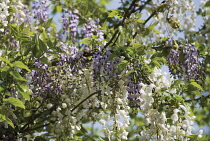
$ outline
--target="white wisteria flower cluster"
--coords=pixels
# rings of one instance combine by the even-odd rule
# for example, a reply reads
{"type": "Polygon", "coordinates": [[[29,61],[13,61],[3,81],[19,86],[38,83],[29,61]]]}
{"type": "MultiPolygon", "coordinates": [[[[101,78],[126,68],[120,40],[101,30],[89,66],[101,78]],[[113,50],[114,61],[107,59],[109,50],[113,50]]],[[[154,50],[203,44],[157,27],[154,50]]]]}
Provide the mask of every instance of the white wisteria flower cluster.
{"type": "Polygon", "coordinates": [[[13,24],[15,23],[19,25],[23,23],[25,19],[28,15],[25,14],[27,14],[24,8],[25,7],[20,0],[15,0],[13,5],[10,6],[14,9],[14,11],[12,15],[12,19],[11,20],[13,24]]]}
{"type": "Polygon", "coordinates": [[[3,32],[4,30],[5,29],[1,28],[1,25],[5,26],[3,27],[7,26],[8,23],[7,18],[9,15],[9,11],[8,10],[9,8],[8,3],[11,1],[7,0],[2,0],[0,3],[0,12],[1,10],[0,15],[0,31],[3,32]]]}
{"type": "MultiPolygon", "coordinates": [[[[186,136],[192,135],[192,131],[194,130],[193,125],[194,124],[193,120],[196,116],[191,116],[189,107],[181,104],[178,107],[174,108],[167,108],[167,106],[163,107],[164,110],[159,110],[160,107],[158,105],[165,102],[167,99],[162,98],[165,96],[169,96],[170,94],[175,95],[179,95],[176,90],[177,89],[170,89],[170,87],[173,81],[171,78],[168,79],[164,72],[162,74],[160,69],[155,68],[153,73],[152,73],[149,78],[155,83],[148,85],[144,84],[140,84],[143,86],[141,90],[140,103],[141,112],[145,119],[146,126],[143,127],[144,130],[140,132],[141,136],[140,135],[139,140],[144,140],[151,139],[155,141],[174,140],[179,140],[186,141],[190,139],[186,136]],[[154,106],[154,103],[157,102],[157,100],[159,104],[154,106]],[[160,90],[162,89],[166,89],[164,92],[160,90]]],[[[202,131],[199,131],[199,137],[201,137],[202,131]]]]}
{"type": "MultiPolygon", "coordinates": [[[[196,15],[197,17],[196,11],[195,4],[193,0],[165,0],[165,3],[160,3],[163,1],[158,0],[152,1],[153,5],[157,7],[162,7],[160,6],[164,4],[163,8],[162,8],[161,12],[160,12],[157,11],[157,16],[154,17],[153,23],[158,23],[157,28],[158,26],[158,29],[162,34],[156,34],[153,32],[150,33],[150,36],[155,38],[156,39],[160,39],[163,35],[167,37],[176,36],[178,35],[178,33],[177,29],[181,29],[182,30],[186,33],[189,33],[189,31],[195,31],[196,15]]],[[[149,17],[154,11],[152,6],[150,10],[151,11],[147,13],[149,17]]]]}

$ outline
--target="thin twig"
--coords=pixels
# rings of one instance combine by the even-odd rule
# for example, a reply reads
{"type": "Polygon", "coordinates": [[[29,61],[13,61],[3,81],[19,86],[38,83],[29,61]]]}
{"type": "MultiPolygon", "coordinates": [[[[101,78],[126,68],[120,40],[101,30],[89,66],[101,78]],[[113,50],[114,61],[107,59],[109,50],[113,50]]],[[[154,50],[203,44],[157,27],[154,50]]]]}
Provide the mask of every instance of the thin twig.
{"type": "Polygon", "coordinates": [[[120,35],[120,31],[119,34],[118,33],[117,37],[113,43],[113,45],[116,43],[120,35]]]}
{"type": "Polygon", "coordinates": [[[45,102],[43,100],[42,102],[38,108],[36,108],[35,112],[29,117],[31,117],[28,122],[28,123],[23,126],[20,130],[25,130],[26,127],[29,126],[30,123],[41,115],[42,114],[36,114],[37,111],[41,108],[43,103],[45,102]],[[35,117],[35,115],[36,115],[36,116],[35,117]],[[38,115],[38,116],[37,117],[37,115],[38,115]]]}
{"type": "MultiPolygon", "coordinates": [[[[119,27],[121,24],[122,26],[126,18],[130,16],[132,12],[131,8],[132,10],[132,8],[135,4],[137,0],[133,0],[133,1],[130,6],[126,11],[122,20],[119,24],[115,25],[114,29],[115,27],[115,29],[119,27]]],[[[104,47],[105,48],[109,46],[112,42],[118,33],[120,34],[118,29],[117,29],[110,40],[104,47]]]]}
{"type": "Polygon", "coordinates": [[[146,0],[148,1],[143,4],[145,5],[142,5],[137,9],[133,12],[137,12],[137,10],[140,14],[141,13],[143,9],[144,9],[146,5],[150,3],[152,0],[146,0]]]}
{"type": "Polygon", "coordinates": [[[81,104],[94,95],[100,93],[102,91],[100,90],[98,91],[97,91],[91,94],[87,97],[74,107],[71,111],[72,112],[81,105],[81,104]]]}
{"type": "Polygon", "coordinates": [[[203,97],[203,99],[207,99],[210,98],[210,95],[206,96],[205,96],[194,99],[185,100],[185,102],[200,101],[198,100],[201,100],[203,97]]]}
{"type": "MultiPolygon", "coordinates": [[[[143,24],[144,27],[148,21],[155,15],[156,15],[156,14],[158,10],[158,8],[156,12],[156,10],[147,18],[143,24]]],[[[135,38],[138,33],[136,31],[134,35],[133,36],[133,40],[135,38]]]]}
{"type": "Polygon", "coordinates": [[[119,31],[120,30],[116,30],[109,42],[104,46],[104,49],[110,45],[118,33],[119,31]]]}

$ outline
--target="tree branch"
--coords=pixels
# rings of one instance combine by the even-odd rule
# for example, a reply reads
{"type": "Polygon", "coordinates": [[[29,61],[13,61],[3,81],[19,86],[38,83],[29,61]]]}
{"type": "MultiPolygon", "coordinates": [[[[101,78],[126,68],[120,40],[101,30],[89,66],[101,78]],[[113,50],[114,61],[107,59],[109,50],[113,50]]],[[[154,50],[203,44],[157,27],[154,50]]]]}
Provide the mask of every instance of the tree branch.
{"type": "MultiPolygon", "coordinates": [[[[145,21],[143,24],[144,27],[148,21],[155,15],[156,15],[157,11],[161,8],[159,8],[153,12],[145,21]]],[[[137,35],[138,33],[136,31],[134,35],[133,36],[133,40],[137,35]]]]}
{"type": "Polygon", "coordinates": [[[148,0],[143,4],[145,5],[141,5],[139,8],[134,11],[135,12],[139,11],[140,14],[141,12],[145,7],[145,6],[151,2],[153,0],[148,0]]]}
{"type": "Polygon", "coordinates": [[[190,99],[184,101],[186,102],[198,101],[201,100],[202,98],[205,99],[210,98],[210,95],[206,95],[208,96],[204,96],[194,99],[190,99]]]}
{"type": "Polygon", "coordinates": [[[91,94],[87,97],[74,107],[71,111],[72,112],[81,105],[81,104],[94,95],[100,93],[102,91],[100,90],[98,91],[97,91],[91,94]]]}
{"type": "MultiPolygon", "coordinates": [[[[130,16],[133,12],[133,10],[131,10],[134,5],[135,7],[135,2],[136,4],[137,0],[133,0],[130,6],[126,11],[121,22],[119,24],[115,25],[114,29],[115,27],[115,29],[119,27],[121,24],[122,26],[126,18],[130,16]]],[[[109,46],[112,42],[118,33],[120,34],[118,29],[117,29],[110,40],[104,47],[105,48],[109,46]]]]}
{"type": "Polygon", "coordinates": [[[25,130],[26,127],[29,126],[30,123],[41,115],[42,114],[36,114],[37,111],[41,108],[43,103],[45,102],[43,100],[42,102],[38,108],[36,108],[36,109],[32,115],[31,115],[29,120],[28,123],[23,126],[20,130],[25,130]]]}
{"type": "MultiPolygon", "coordinates": [[[[52,123],[56,122],[57,121],[52,121],[48,123],[37,127],[25,130],[23,130],[19,133],[23,133],[33,131],[47,126],[51,124],[52,123]]],[[[97,91],[91,94],[87,97],[74,107],[71,111],[72,112],[77,108],[88,99],[94,95],[97,94],[101,92],[101,90],[100,90],[98,91],[97,91]]]]}

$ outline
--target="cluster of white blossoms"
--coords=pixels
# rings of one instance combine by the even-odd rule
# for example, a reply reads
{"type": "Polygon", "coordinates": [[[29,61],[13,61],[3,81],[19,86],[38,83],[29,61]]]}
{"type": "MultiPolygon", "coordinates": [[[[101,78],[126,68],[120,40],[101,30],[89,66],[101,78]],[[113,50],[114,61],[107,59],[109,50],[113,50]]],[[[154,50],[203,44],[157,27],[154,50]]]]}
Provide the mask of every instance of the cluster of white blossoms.
{"type": "Polygon", "coordinates": [[[1,25],[5,26],[3,27],[7,26],[8,23],[7,18],[9,15],[8,7],[9,9],[8,3],[11,1],[7,0],[2,0],[0,3],[0,12],[1,10],[0,15],[0,31],[3,32],[4,30],[5,29],[1,28],[1,25]]]}
{"type": "Polygon", "coordinates": [[[159,39],[164,35],[169,36],[177,35],[177,29],[180,29],[187,33],[190,31],[194,31],[195,25],[196,15],[197,17],[194,1],[192,0],[165,0],[165,3],[162,3],[162,0],[154,0],[156,1],[152,1],[153,6],[150,7],[149,6],[147,15],[150,16],[154,11],[154,6],[158,8],[157,9],[163,5],[161,11],[161,12],[157,10],[157,14],[154,17],[152,21],[152,23],[158,23],[157,28],[162,34],[156,34],[155,32],[151,32],[149,36],[153,38],[158,40],[159,39]]]}
{"type": "Polygon", "coordinates": [[[108,111],[108,115],[104,113],[104,111],[103,111],[97,115],[100,119],[99,124],[100,122],[103,126],[103,129],[105,133],[106,137],[108,137],[109,140],[117,139],[118,140],[127,139],[128,132],[125,129],[129,127],[130,121],[129,123],[130,118],[129,113],[130,108],[128,105],[127,98],[128,94],[126,90],[126,85],[125,87],[124,81],[120,80],[118,84],[119,84],[119,89],[116,91],[115,91],[110,88],[108,89],[111,91],[107,91],[109,94],[106,101],[100,103],[105,111],[110,109],[112,109],[109,113],[108,111]],[[105,124],[108,122],[110,124],[105,124]],[[105,107],[103,106],[106,105],[105,107]]]}
{"type": "Polygon", "coordinates": [[[142,44],[146,44],[150,42],[157,41],[158,41],[163,37],[167,37],[165,38],[176,36],[178,35],[178,30],[182,30],[187,34],[189,34],[189,32],[195,31],[196,15],[197,17],[196,11],[195,4],[193,0],[165,0],[164,4],[162,2],[164,1],[160,0],[153,0],[155,1],[151,1],[151,6],[146,8],[147,9],[147,13],[142,12],[148,16],[145,18],[140,16],[139,13],[132,13],[129,20],[133,22],[127,22],[129,29],[133,32],[132,35],[136,32],[140,35],[145,32],[144,27],[148,27],[151,31],[147,36],[147,38],[135,38],[135,41],[142,44]],[[144,20],[148,19],[151,15],[153,15],[151,19],[144,25],[144,20]],[[151,25],[154,24],[155,28],[149,26],[151,25]]]}
{"type": "MultiPolygon", "coordinates": [[[[182,29],[187,32],[188,31],[194,31],[195,25],[196,15],[197,17],[196,11],[195,4],[193,0],[178,0],[172,1],[168,0],[166,1],[169,6],[170,13],[171,14],[167,16],[171,16],[171,18],[173,18],[179,21],[183,21],[180,24],[180,29],[182,29]]],[[[166,17],[169,18],[170,18],[170,17],[166,17]]]]}
{"type": "MultiPolygon", "coordinates": [[[[51,130],[50,132],[55,134],[57,139],[66,139],[75,138],[73,137],[81,128],[81,120],[87,119],[92,120],[93,118],[94,120],[97,115],[97,113],[92,112],[91,108],[92,109],[97,108],[100,106],[100,102],[97,97],[97,93],[94,88],[92,79],[93,77],[89,70],[85,69],[84,70],[80,70],[77,75],[71,73],[71,68],[67,68],[70,67],[64,65],[66,70],[66,74],[59,79],[61,79],[66,78],[60,84],[63,89],[63,93],[62,93],[60,106],[54,107],[54,103],[48,103],[47,106],[48,109],[53,110],[52,115],[50,119],[50,123],[51,130]],[[96,94],[94,95],[90,95],[94,93],[96,94]]],[[[63,72],[59,72],[61,76],[63,72]]]]}
{"type": "Polygon", "coordinates": [[[13,0],[14,4],[10,6],[12,7],[14,11],[12,15],[12,20],[11,18],[12,23],[14,23],[18,25],[22,24],[25,20],[26,14],[25,15],[26,11],[25,13],[24,8],[25,7],[20,0],[14,0],[14,2],[13,0]]]}
{"type": "MultiPolygon", "coordinates": [[[[81,129],[81,124],[80,120],[87,117],[86,112],[81,110],[78,113],[76,109],[75,111],[72,110],[78,103],[75,104],[75,102],[81,102],[82,99],[84,99],[84,97],[80,95],[80,90],[82,89],[78,90],[74,89],[72,85],[70,85],[65,89],[69,91],[68,93],[63,93],[62,97],[61,95],[62,102],[61,100],[60,106],[54,107],[54,104],[52,103],[48,103],[47,106],[48,110],[53,109],[52,115],[50,119],[50,125],[51,129],[50,132],[55,134],[57,139],[63,139],[66,137],[67,139],[72,138],[77,131],[81,129]]],[[[67,79],[71,79],[67,82],[72,81],[77,81],[79,78],[79,81],[83,81],[81,78],[82,77],[75,77],[69,72],[67,72],[66,77],[67,75],[67,79]]],[[[67,81],[64,80],[61,85],[64,85],[67,81]]],[[[81,87],[87,88],[84,84],[81,84],[81,87]]]]}
{"type": "MultiPolygon", "coordinates": [[[[159,69],[155,68],[153,74],[151,74],[149,78],[154,83],[149,85],[144,84],[140,84],[142,85],[140,100],[140,106],[142,114],[145,118],[145,120],[146,126],[143,127],[143,131],[141,131],[139,138],[139,140],[144,140],[151,139],[155,141],[175,140],[179,140],[186,141],[190,139],[186,136],[192,135],[192,131],[194,130],[193,125],[194,124],[193,119],[196,117],[190,115],[190,110],[188,106],[179,104],[179,106],[177,107],[171,108],[173,107],[167,107],[167,103],[165,106],[162,105],[159,107],[160,104],[165,103],[167,99],[163,98],[166,96],[170,96],[170,94],[175,95],[173,96],[179,95],[176,93],[178,93],[176,89],[170,89],[170,87],[172,83],[172,79],[170,78],[168,79],[166,75],[161,73],[161,69],[159,69]],[[163,110],[158,110],[162,106],[163,110]],[[159,103],[154,106],[155,102],[159,103]],[[160,90],[164,88],[164,92],[160,90]]],[[[202,137],[202,130],[198,132],[198,137],[202,137]]]]}
{"type": "MultiPolygon", "coordinates": [[[[57,139],[64,139],[65,135],[68,138],[73,138],[73,136],[76,132],[80,130],[81,128],[80,118],[73,116],[73,115],[70,108],[69,107],[68,103],[64,103],[66,102],[62,103],[60,107],[56,108],[56,110],[52,112],[51,123],[50,125],[51,129],[50,133],[54,133],[55,134],[57,139]]],[[[49,104],[46,106],[50,109],[53,105],[49,104]]],[[[67,102],[68,102],[68,98],[64,100],[67,102]]]]}

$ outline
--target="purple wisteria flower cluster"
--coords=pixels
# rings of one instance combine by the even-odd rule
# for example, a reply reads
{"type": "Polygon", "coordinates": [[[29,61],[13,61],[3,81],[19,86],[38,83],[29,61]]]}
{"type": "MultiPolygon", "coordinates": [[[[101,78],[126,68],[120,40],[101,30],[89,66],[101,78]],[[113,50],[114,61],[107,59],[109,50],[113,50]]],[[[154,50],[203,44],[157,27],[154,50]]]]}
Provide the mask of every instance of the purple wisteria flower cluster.
{"type": "Polygon", "coordinates": [[[92,58],[93,64],[93,68],[94,80],[98,80],[96,79],[100,78],[100,75],[103,67],[109,59],[109,58],[111,54],[112,53],[108,50],[105,55],[101,55],[100,52],[95,52],[93,55],[93,60],[92,58]]]}
{"type": "Polygon", "coordinates": [[[204,75],[204,66],[201,60],[199,60],[199,55],[197,50],[194,44],[187,44],[182,47],[181,45],[180,48],[183,52],[183,61],[180,60],[180,53],[181,53],[178,49],[174,49],[172,48],[168,57],[167,58],[169,69],[170,73],[175,76],[178,76],[180,79],[183,75],[188,81],[193,80],[198,81],[203,79],[204,75]]]}
{"type": "Polygon", "coordinates": [[[79,17],[76,15],[80,12],[76,9],[72,11],[68,10],[64,10],[64,11],[62,15],[63,31],[63,37],[67,36],[66,38],[67,40],[68,34],[68,30],[70,27],[70,36],[73,42],[77,41],[76,40],[77,33],[77,29],[79,22],[79,17]]]}
{"type": "Polygon", "coordinates": [[[184,71],[188,80],[192,79],[196,81],[199,81],[200,78],[203,77],[203,70],[204,72],[203,63],[199,60],[198,55],[198,53],[196,47],[195,48],[194,44],[186,44],[183,48],[183,52],[185,60],[183,65],[184,69],[184,71]]]}
{"type": "Polygon", "coordinates": [[[56,81],[58,77],[58,70],[54,69],[54,70],[52,69],[50,70],[49,66],[40,62],[38,59],[34,64],[37,69],[39,69],[39,71],[35,70],[32,71],[31,76],[32,80],[33,80],[31,84],[30,85],[31,89],[33,90],[33,94],[38,95],[39,95],[44,98],[49,98],[50,95],[51,97],[53,93],[54,97],[57,94],[62,94],[62,87],[58,81],[56,81]]]}
{"type": "MultiPolygon", "coordinates": [[[[127,75],[127,79],[126,83],[127,85],[128,97],[130,106],[134,106],[134,107],[138,106],[140,101],[138,100],[140,99],[138,99],[141,93],[140,92],[140,91],[142,87],[140,84],[142,81],[142,77],[134,71],[135,72],[132,72],[127,75]]],[[[134,66],[133,67],[129,66],[128,65],[128,70],[135,70],[140,67],[139,63],[137,62],[135,63],[138,63],[134,66]]]]}
{"type": "Polygon", "coordinates": [[[93,54],[93,60],[92,58],[93,64],[93,77],[94,81],[100,81],[102,80],[108,83],[109,86],[113,88],[117,88],[118,86],[117,81],[119,81],[119,76],[120,74],[117,68],[117,66],[120,62],[120,58],[118,57],[114,57],[116,58],[111,59],[111,54],[112,54],[110,50],[108,49],[104,55],[101,55],[100,52],[95,52],[94,56],[93,54]]]}
{"type": "MultiPolygon", "coordinates": [[[[84,36],[84,38],[92,38],[92,35],[96,35],[98,38],[95,40],[100,41],[104,40],[104,33],[103,33],[101,29],[100,31],[101,26],[99,24],[99,19],[95,20],[95,21],[90,18],[89,19],[88,23],[83,25],[82,29],[82,33],[84,36]]],[[[97,50],[102,51],[103,47],[103,45],[100,45],[96,47],[99,49],[97,50]]],[[[88,45],[85,45],[85,50],[89,51],[90,49],[88,45]]]]}
{"type": "Polygon", "coordinates": [[[170,51],[170,53],[168,57],[167,56],[167,60],[169,68],[170,73],[174,76],[178,75],[180,78],[182,73],[183,72],[181,68],[181,63],[179,59],[179,50],[175,49],[172,48],[170,51]]]}
{"type": "Polygon", "coordinates": [[[33,11],[33,15],[34,19],[41,19],[43,21],[47,21],[48,19],[49,14],[48,14],[47,10],[48,12],[49,5],[47,1],[48,0],[42,0],[40,1],[36,0],[32,2],[33,6],[32,7],[33,11]]]}
{"type": "Polygon", "coordinates": [[[52,62],[52,66],[45,64],[38,60],[34,63],[34,65],[36,69],[32,71],[31,76],[33,81],[30,85],[31,89],[34,89],[33,93],[36,95],[40,95],[40,96],[45,98],[50,96],[51,94],[55,94],[59,95],[60,94],[64,94],[66,89],[69,88],[63,83],[70,84],[71,84],[70,80],[68,81],[66,77],[67,73],[77,75],[80,69],[81,70],[84,66],[85,68],[84,62],[85,58],[82,56],[83,52],[78,50],[75,46],[71,46],[66,43],[60,42],[61,48],[64,52],[65,53],[59,53],[60,58],[57,61],[53,59],[53,56],[49,56],[48,59],[52,62]]]}

